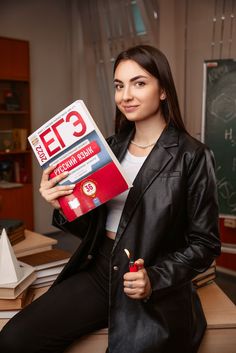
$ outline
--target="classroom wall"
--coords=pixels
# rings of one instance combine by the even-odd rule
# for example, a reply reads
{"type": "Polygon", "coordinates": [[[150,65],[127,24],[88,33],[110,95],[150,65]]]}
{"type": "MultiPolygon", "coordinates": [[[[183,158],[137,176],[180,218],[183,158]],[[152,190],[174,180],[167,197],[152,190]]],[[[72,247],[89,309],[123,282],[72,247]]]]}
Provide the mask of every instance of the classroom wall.
{"type": "MultiPolygon", "coordinates": [[[[51,116],[70,103],[72,99],[71,62],[71,17],[70,0],[0,0],[0,35],[9,37],[30,40],[31,66],[31,94],[32,130],[36,129],[51,116]]],[[[168,57],[176,84],[182,112],[189,132],[200,139],[201,119],[203,64],[204,59],[211,59],[212,52],[211,47],[213,28],[213,20],[216,0],[159,0],[160,40],[160,48],[168,57]]],[[[56,229],[51,226],[51,208],[43,201],[38,192],[41,173],[36,161],[34,161],[34,195],[35,217],[35,230],[45,233],[56,229]]],[[[224,49],[222,53],[222,58],[228,57],[229,11],[231,0],[225,0],[226,8],[225,34],[223,39],[224,49]]],[[[218,0],[218,13],[215,36],[216,43],[215,50],[215,58],[219,58],[219,44],[221,29],[220,13],[223,1],[218,0]]],[[[236,58],[236,47],[234,42],[232,46],[231,56],[236,58]]],[[[233,29],[233,38],[236,37],[236,25],[233,29]]]]}
{"type": "Polygon", "coordinates": [[[236,37],[235,14],[235,0],[159,0],[160,8],[160,48],[166,53],[171,65],[177,89],[184,120],[188,130],[194,136],[200,140],[202,115],[203,64],[204,60],[222,59],[231,57],[236,59],[236,37]],[[234,18],[230,16],[234,8],[234,18]]]}

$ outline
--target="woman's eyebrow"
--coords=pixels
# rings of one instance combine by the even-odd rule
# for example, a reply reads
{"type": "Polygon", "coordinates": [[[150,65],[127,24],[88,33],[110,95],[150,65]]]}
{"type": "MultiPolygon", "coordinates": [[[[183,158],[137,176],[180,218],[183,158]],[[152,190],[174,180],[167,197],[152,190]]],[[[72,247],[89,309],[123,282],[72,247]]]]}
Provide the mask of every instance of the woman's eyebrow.
{"type": "MultiPolygon", "coordinates": [[[[148,77],[143,75],[139,75],[137,76],[136,76],[130,79],[130,83],[131,82],[135,81],[139,79],[146,78],[147,80],[148,77]]],[[[124,83],[122,81],[116,78],[115,77],[114,82],[124,83]]]]}

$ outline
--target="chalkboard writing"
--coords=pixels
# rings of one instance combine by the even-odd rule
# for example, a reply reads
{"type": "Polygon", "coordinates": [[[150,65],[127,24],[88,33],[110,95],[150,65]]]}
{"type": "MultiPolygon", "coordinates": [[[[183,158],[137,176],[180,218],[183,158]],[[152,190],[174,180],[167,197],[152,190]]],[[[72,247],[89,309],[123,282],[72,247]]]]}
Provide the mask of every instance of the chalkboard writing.
{"type": "Polygon", "coordinates": [[[202,139],[213,151],[216,161],[216,173],[220,211],[221,216],[226,217],[236,217],[236,61],[231,59],[224,60],[206,61],[204,64],[204,78],[203,101],[202,139]]]}

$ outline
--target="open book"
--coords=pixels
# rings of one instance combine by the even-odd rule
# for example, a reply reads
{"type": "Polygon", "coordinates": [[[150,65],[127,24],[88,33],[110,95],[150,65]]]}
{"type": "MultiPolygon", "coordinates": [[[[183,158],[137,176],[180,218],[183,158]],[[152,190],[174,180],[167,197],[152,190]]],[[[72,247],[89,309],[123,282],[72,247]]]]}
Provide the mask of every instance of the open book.
{"type": "Polygon", "coordinates": [[[77,100],[52,118],[41,127],[28,137],[29,141],[41,167],[46,168],[51,165],[56,165],[50,176],[51,178],[68,170],[69,174],[60,184],[76,184],[73,193],[67,196],[60,197],[59,202],[64,213],[67,219],[71,221],[113,198],[131,187],[131,184],[125,175],[123,170],[98,128],[82,100],[77,100]]]}

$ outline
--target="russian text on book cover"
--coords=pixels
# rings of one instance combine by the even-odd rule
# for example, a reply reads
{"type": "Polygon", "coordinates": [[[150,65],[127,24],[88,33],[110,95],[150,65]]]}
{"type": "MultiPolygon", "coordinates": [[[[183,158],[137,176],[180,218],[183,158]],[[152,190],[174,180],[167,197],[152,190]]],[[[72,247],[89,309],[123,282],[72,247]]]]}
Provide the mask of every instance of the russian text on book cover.
{"type": "Polygon", "coordinates": [[[82,100],[77,100],[55,116],[28,137],[29,141],[41,167],[44,169],[51,165],[55,165],[54,171],[50,174],[50,178],[57,176],[66,171],[69,172],[68,176],[60,182],[60,185],[71,184],[76,184],[75,188],[72,194],[65,196],[59,198],[59,202],[64,213],[68,220],[71,221],[85,213],[106,202],[131,187],[131,184],[125,175],[124,171],[105,140],[82,100]]]}

